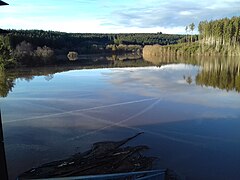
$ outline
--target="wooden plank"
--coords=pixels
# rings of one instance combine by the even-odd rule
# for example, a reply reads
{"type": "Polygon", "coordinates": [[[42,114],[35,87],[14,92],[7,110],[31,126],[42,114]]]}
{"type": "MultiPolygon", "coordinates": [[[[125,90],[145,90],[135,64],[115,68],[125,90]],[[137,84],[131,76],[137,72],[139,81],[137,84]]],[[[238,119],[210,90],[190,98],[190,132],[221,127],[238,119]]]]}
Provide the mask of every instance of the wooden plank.
{"type": "Polygon", "coordinates": [[[8,175],[6,161],[5,151],[4,147],[4,143],[3,130],[2,125],[1,110],[0,111],[0,168],[1,166],[0,171],[0,179],[3,180],[8,180],[8,175]]]}
{"type": "Polygon", "coordinates": [[[0,6],[5,5],[9,5],[9,4],[5,2],[0,0],[0,6]]]}
{"type": "Polygon", "coordinates": [[[0,29],[0,34],[6,34],[10,33],[8,30],[0,29]]]}

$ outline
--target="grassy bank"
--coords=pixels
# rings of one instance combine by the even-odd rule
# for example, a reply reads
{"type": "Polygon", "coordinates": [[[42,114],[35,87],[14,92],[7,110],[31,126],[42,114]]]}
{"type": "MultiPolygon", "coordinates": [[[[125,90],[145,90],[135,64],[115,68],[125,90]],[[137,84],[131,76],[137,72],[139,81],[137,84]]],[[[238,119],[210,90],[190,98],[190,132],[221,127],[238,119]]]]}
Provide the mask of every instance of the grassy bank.
{"type": "Polygon", "coordinates": [[[195,55],[214,56],[240,56],[240,46],[218,46],[216,49],[216,46],[212,45],[203,44],[199,42],[195,42],[193,43],[182,43],[180,44],[163,46],[159,45],[148,45],[144,46],[143,50],[143,54],[144,56],[148,56],[148,55],[161,57],[162,56],[191,56],[195,55]]]}

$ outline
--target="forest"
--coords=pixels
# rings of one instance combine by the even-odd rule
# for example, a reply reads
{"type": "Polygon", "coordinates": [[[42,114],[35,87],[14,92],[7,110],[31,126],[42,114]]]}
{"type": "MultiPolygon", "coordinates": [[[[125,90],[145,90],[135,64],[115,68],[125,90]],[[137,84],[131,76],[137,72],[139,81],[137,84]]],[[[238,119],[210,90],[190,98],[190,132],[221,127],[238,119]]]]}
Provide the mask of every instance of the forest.
{"type": "Polygon", "coordinates": [[[198,27],[200,39],[202,44],[207,44],[215,46],[217,48],[221,48],[221,46],[239,46],[240,44],[240,17],[232,17],[231,19],[227,18],[217,20],[213,21],[204,21],[200,22],[198,27]]]}
{"type": "Polygon", "coordinates": [[[168,44],[176,44],[184,35],[162,34],[161,32],[157,33],[127,33],[129,34],[124,33],[120,34],[109,34],[87,33],[68,33],[51,31],[35,30],[10,30],[13,46],[16,47],[16,45],[23,41],[26,41],[34,45],[40,46],[44,46],[44,45],[48,46],[52,48],[74,48],[78,46],[85,45],[94,44],[98,45],[117,44],[117,45],[122,44],[134,44],[138,45],[153,44],[167,45],[168,44]]]}
{"type": "Polygon", "coordinates": [[[163,45],[172,44],[176,44],[180,39],[184,37],[183,35],[174,35],[158,33],[145,33],[137,34],[139,33],[127,34],[108,34],[86,33],[68,33],[51,31],[35,30],[9,30],[9,33],[0,35],[0,67],[9,68],[19,66],[40,66],[52,64],[56,64],[58,62],[62,62],[67,60],[67,55],[69,51],[81,54],[115,53],[136,52],[140,53],[144,45],[149,44],[159,44],[163,45]]]}

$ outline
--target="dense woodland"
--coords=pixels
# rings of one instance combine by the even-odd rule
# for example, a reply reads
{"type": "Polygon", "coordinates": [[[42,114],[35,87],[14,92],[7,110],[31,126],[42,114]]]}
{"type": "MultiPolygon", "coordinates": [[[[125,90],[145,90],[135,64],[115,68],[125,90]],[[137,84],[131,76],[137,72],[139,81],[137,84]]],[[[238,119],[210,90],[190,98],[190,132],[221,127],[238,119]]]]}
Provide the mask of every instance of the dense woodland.
{"type": "Polygon", "coordinates": [[[230,46],[235,46],[240,45],[240,17],[232,17],[231,19],[227,18],[222,19],[213,21],[204,21],[200,22],[198,27],[200,35],[201,41],[202,43],[216,46],[216,47],[229,45],[230,46]]]}
{"type": "Polygon", "coordinates": [[[141,45],[150,44],[161,44],[159,45],[176,44],[184,35],[177,35],[157,33],[140,33],[118,34],[109,34],[87,33],[69,33],[49,31],[37,30],[10,30],[14,48],[15,46],[24,40],[34,45],[39,46],[43,46],[45,45],[55,49],[56,48],[74,48],[83,45],[85,46],[94,44],[98,45],[119,44],[128,44],[126,45],[133,44],[141,45]]]}

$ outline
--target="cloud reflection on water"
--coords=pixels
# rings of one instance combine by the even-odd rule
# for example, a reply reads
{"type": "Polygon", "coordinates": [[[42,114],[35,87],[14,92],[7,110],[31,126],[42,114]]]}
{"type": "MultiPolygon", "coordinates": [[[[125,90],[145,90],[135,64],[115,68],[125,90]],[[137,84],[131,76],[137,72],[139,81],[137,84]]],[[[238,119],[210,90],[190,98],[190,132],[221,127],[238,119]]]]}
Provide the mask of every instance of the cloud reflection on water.
{"type": "Polygon", "coordinates": [[[238,99],[239,94],[235,92],[229,92],[216,89],[209,87],[200,87],[195,84],[195,78],[200,68],[199,66],[188,65],[182,64],[172,64],[170,65],[165,65],[159,68],[146,68],[119,69],[113,70],[108,74],[110,77],[110,82],[116,86],[127,92],[134,92],[144,96],[162,97],[167,100],[178,102],[194,104],[212,107],[231,108],[240,108],[240,103],[238,99]],[[184,76],[188,76],[192,77],[192,83],[188,85],[185,79],[184,81],[184,76]],[[223,98],[219,98],[220,95],[223,98]]]}
{"type": "MultiPolygon", "coordinates": [[[[12,92],[1,102],[3,113],[7,154],[12,177],[31,167],[72,154],[79,145],[82,151],[95,141],[119,139],[117,137],[124,137],[143,130],[146,134],[140,141],[148,144],[154,149],[152,152],[165,157],[166,166],[185,172],[190,166],[195,173],[188,172],[188,174],[196,176],[202,159],[206,155],[211,156],[212,151],[217,156],[212,162],[215,166],[219,165],[217,157],[222,157],[220,149],[227,153],[235,151],[233,147],[239,148],[238,122],[236,121],[240,116],[239,109],[240,105],[239,94],[233,91],[228,91],[195,85],[195,77],[199,71],[199,66],[179,64],[172,64],[159,67],[102,69],[71,71],[55,74],[51,81],[46,81],[42,76],[36,77],[29,82],[18,80],[12,92]],[[189,84],[186,80],[190,76],[193,81],[189,84]],[[181,166],[175,166],[178,162],[181,166]]],[[[233,170],[234,166],[228,162],[228,176],[233,170]]],[[[231,162],[238,164],[234,153],[231,153],[231,162]]]]}

